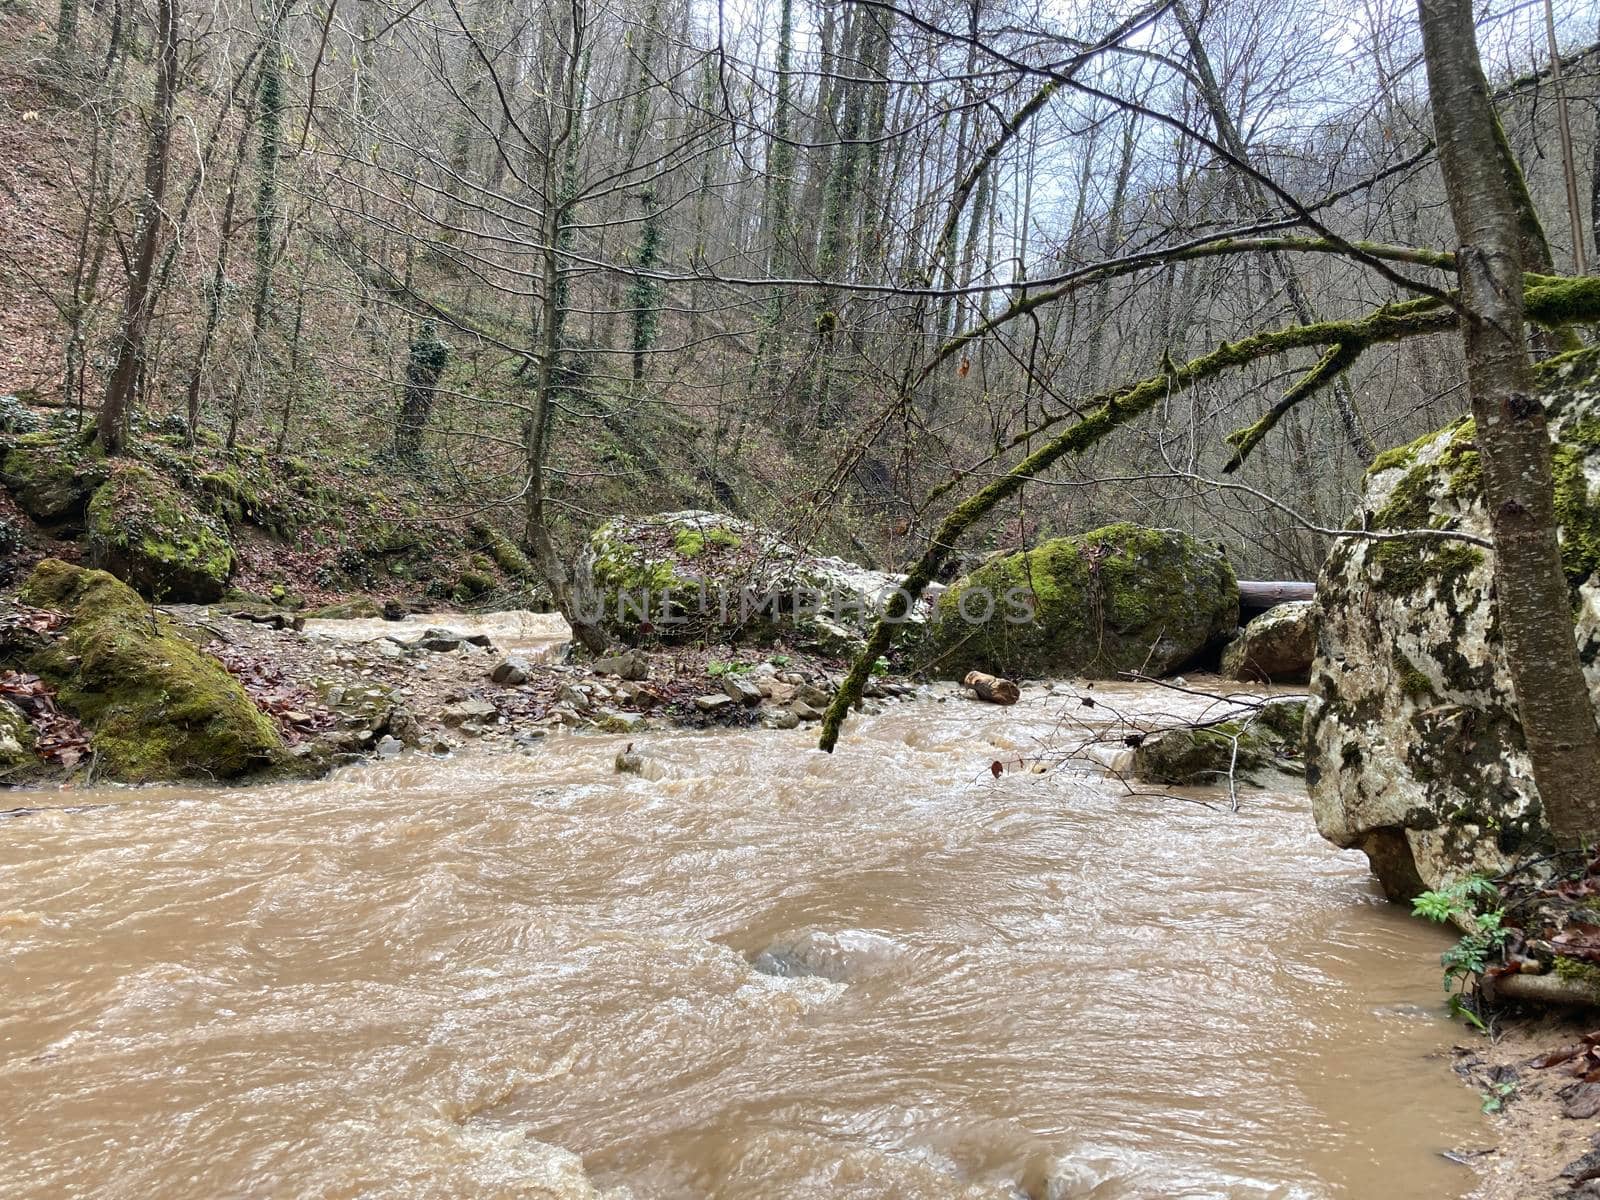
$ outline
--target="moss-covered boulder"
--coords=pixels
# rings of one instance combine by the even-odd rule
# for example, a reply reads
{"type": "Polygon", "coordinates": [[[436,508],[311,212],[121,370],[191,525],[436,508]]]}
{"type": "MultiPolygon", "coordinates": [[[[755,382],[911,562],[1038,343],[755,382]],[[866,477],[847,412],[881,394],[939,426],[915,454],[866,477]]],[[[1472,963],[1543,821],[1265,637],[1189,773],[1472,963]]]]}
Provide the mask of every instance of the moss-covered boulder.
{"type": "Polygon", "coordinates": [[[1178,531],[1120,523],[992,559],[951,587],[938,601],[930,632],[934,667],[942,675],[958,679],[973,669],[1006,676],[1033,678],[1060,676],[1106,678],[1133,671],[1160,676],[1183,666],[1238,626],[1239,598],[1235,574],[1220,552],[1178,531]]]}
{"type": "Polygon", "coordinates": [[[1134,750],[1132,773],[1140,781],[1165,785],[1199,785],[1216,783],[1233,777],[1236,782],[1255,784],[1260,773],[1270,769],[1297,776],[1302,770],[1302,728],[1306,704],[1298,699],[1270,700],[1258,710],[1212,726],[1172,728],[1144,736],[1134,750]]]}
{"type": "Polygon", "coordinates": [[[0,783],[16,783],[35,773],[41,764],[34,751],[35,737],[27,717],[10,701],[0,698],[0,783]]]}
{"type": "MultiPolygon", "coordinates": [[[[1317,589],[1317,647],[1307,724],[1308,779],[1318,828],[1336,845],[1363,848],[1388,895],[1399,900],[1473,872],[1497,873],[1545,843],[1548,833],[1523,742],[1495,614],[1490,551],[1455,539],[1347,540],[1337,542],[1322,570],[1317,589]]],[[[1563,556],[1573,599],[1574,631],[1592,694],[1600,702],[1600,382],[1593,351],[1547,364],[1541,371],[1541,395],[1550,416],[1563,556]]],[[[1489,537],[1473,424],[1466,419],[1377,459],[1367,476],[1363,505],[1349,524],[1381,531],[1428,528],[1489,537]]]]}
{"type": "Polygon", "coordinates": [[[282,752],[276,730],[221,664],[169,630],[170,626],[127,586],[108,573],[46,559],[31,574],[20,595],[26,604],[66,612],[68,620],[52,645],[32,656],[26,665],[57,688],[58,701],[90,727],[100,777],[131,782],[200,778],[231,778],[275,764],[282,752]]]}
{"type": "Polygon", "coordinates": [[[96,489],[106,480],[109,472],[104,456],[78,439],[47,430],[12,437],[0,458],[0,480],[11,491],[19,506],[36,522],[47,527],[76,526],[96,489]]]}
{"type": "Polygon", "coordinates": [[[189,496],[143,465],[129,464],[120,466],[89,502],[84,526],[91,563],[116,575],[153,600],[208,602],[222,598],[235,558],[223,525],[201,510],[189,496]]]}
{"type": "Polygon", "coordinates": [[[1224,650],[1221,661],[1221,673],[1228,678],[1243,681],[1303,683],[1308,680],[1316,643],[1312,601],[1294,601],[1271,608],[1249,621],[1224,650]]]}
{"type": "MultiPolygon", "coordinates": [[[[867,627],[904,578],[838,559],[809,554],[753,523],[710,512],[688,511],[641,517],[614,517],[591,535],[580,569],[593,584],[592,608],[606,632],[630,644],[647,638],[670,642],[702,641],[771,645],[779,642],[825,655],[848,656],[863,646],[867,627]]],[[[928,606],[920,606],[907,624],[912,633],[901,644],[915,644],[925,621],[928,606]]]]}

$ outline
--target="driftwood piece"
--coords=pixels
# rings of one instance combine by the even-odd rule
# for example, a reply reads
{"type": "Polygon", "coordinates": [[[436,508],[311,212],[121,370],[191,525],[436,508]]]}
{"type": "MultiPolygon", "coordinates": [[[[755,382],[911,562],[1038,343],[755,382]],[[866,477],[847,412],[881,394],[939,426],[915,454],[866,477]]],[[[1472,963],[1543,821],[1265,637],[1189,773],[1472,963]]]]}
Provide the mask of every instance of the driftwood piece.
{"type": "Polygon", "coordinates": [[[967,673],[962,684],[973,691],[979,699],[999,705],[1013,705],[1020,699],[1020,690],[1017,684],[1012,681],[976,671],[967,673]]]}

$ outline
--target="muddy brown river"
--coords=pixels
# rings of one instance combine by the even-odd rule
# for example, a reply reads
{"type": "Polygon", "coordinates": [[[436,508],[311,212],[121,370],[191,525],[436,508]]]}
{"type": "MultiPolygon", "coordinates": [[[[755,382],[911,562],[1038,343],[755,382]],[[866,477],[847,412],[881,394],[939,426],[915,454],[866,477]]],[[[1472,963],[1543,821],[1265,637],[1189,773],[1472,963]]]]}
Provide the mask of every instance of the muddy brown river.
{"type": "MultiPolygon", "coordinates": [[[[1436,959],[1446,937],[1380,902],[1359,858],[1318,840],[1302,793],[1245,791],[1241,811],[1134,794],[1085,764],[992,779],[988,764],[1059,744],[1057,695],[1003,710],[957,700],[903,704],[852,724],[836,756],[815,753],[807,730],[640,734],[644,774],[613,773],[621,736],[554,736],[527,754],[468,753],[351,768],[324,782],[243,790],[115,790],[9,795],[2,806],[44,807],[0,821],[0,1194],[32,1198],[478,1197],[794,1200],[801,1198],[1429,1198],[1463,1196],[1474,1180],[1442,1153],[1492,1143],[1473,1095],[1450,1076],[1447,1047],[1470,1036],[1443,1020],[1436,959]]],[[[1174,703],[1122,688],[1125,705],[1174,703]]]]}

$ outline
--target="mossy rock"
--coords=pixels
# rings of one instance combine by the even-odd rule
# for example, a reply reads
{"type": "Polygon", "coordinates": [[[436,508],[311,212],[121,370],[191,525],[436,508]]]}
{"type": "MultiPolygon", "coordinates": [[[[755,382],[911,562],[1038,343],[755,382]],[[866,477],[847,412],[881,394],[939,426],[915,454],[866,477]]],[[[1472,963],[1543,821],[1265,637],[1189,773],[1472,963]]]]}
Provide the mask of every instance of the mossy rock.
{"type": "MultiPolygon", "coordinates": [[[[1307,779],[1318,829],[1333,843],[1363,849],[1387,894],[1399,900],[1470,874],[1496,875],[1547,846],[1550,837],[1520,728],[1495,607],[1492,551],[1463,541],[1429,538],[1336,541],[1317,586],[1317,647],[1307,719],[1307,779]]],[[[1593,700],[1600,704],[1600,351],[1591,349],[1541,363],[1537,381],[1552,440],[1558,532],[1574,617],[1573,634],[1593,700]]],[[[1363,502],[1346,526],[1384,532],[1421,529],[1491,537],[1475,424],[1464,417],[1398,451],[1381,454],[1366,477],[1363,502]]]]}
{"type": "Polygon", "coordinates": [[[0,783],[13,784],[22,782],[39,772],[41,763],[34,751],[35,736],[27,717],[10,701],[0,698],[0,783]]]}
{"type": "Polygon", "coordinates": [[[37,523],[47,526],[75,525],[81,520],[92,495],[108,476],[109,470],[104,456],[75,437],[45,431],[14,437],[0,461],[0,478],[11,491],[20,507],[37,523]]]}
{"type": "Polygon", "coordinates": [[[1141,781],[1165,785],[1201,785],[1227,780],[1231,770],[1236,782],[1255,784],[1258,773],[1269,768],[1298,776],[1302,769],[1300,761],[1305,703],[1298,700],[1269,701],[1253,714],[1206,728],[1178,728],[1150,734],[1134,750],[1133,776],[1141,781]]]}
{"type": "Polygon", "coordinates": [[[304,615],[311,619],[326,619],[343,620],[379,618],[383,616],[382,606],[368,596],[356,596],[307,611],[304,615]]]}
{"type": "Polygon", "coordinates": [[[214,602],[224,594],[234,561],[233,550],[221,525],[200,510],[190,497],[142,465],[123,465],[95,492],[86,513],[86,537],[91,562],[133,585],[141,594],[158,601],[214,602]]]}
{"type": "Polygon", "coordinates": [[[1261,738],[1241,724],[1231,722],[1211,728],[1168,730],[1148,736],[1135,748],[1133,774],[1140,781],[1163,785],[1186,786],[1209,784],[1226,779],[1231,770],[1236,777],[1248,777],[1268,762],[1270,757],[1261,738]]]}
{"type": "MultiPolygon", "coordinates": [[[[836,558],[813,555],[788,543],[771,530],[722,514],[695,510],[609,520],[592,534],[579,568],[594,586],[594,607],[605,630],[629,645],[649,639],[671,642],[700,641],[768,646],[782,644],[833,657],[847,657],[864,645],[866,628],[903,577],[871,570],[836,558]]],[[[920,633],[928,609],[914,613],[912,642],[920,633]]]]}
{"type": "Polygon", "coordinates": [[[30,658],[28,667],[56,687],[59,701],[89,727],[99,776],[127,782],[236,777],[278,763],[283,749],[273,726],[221,664],[180,637],[133,590],[108,573],[46,559],[32,573],[20,595],[25,603],[66,612],[68,619],[54,645],[30,658]]]}
{"type": "Polygon", "coordinates": [[[1222,554],[1181,532],[1120,523],[1077,536],[1047,541],[1031,549],[992,559],[951,587],[939,600],[930,634],[936,672],[957,679],[974,669],[1010,677],[1035,678],[1065,676],[1108,678],[1135,671],[1161,676],[1182,666],[1236,628],[1239,608],[1237,580],[1222,554]]]}
{"type": "Polygon", "coordinates": [[[508,576],[515,579],[531,578],[535,573],[533,564],[526,554],[502,531],[486,522],[480,521],[470,524],[469,529],[472,544],[483,548],[496,566],[508,576]]]}
{"type": "Polygon", "coordinates": [[[496,581],[489,575],[477,570],[469,569],[460,572],[452,595],[458,602],[467,603],[487,595],[495,589],[496,581]]]}

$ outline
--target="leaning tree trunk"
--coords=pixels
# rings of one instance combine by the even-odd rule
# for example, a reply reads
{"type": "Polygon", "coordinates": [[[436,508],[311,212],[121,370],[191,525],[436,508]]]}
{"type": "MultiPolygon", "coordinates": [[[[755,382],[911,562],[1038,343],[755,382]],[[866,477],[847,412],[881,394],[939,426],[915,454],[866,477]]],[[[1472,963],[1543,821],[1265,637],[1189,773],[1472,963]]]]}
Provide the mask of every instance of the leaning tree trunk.
{"type": "Polygon", "coordinates": [[[1560,556],[1553,500],[1551,443],[1542,406],[1532,394],[1532,375],[1525,330],[1518,203],[1503,167],[1500,138],[1477,48],[1470,0],[1419,0],[1424,52],[1441,168],[1460,247],[1457,256],[1467,373],[1493,531],[1496,610],[1533,773],[1552,830],[1561,845],[1581,845],[1600,833],[1600,735],[1574,640],[1571,602],[1560,556]]]}
{"type": "Polygon", "coordinates": [[[177,0],[159,0],[157,11],[158,56],[153,109],[147,144],[143,193],[140,199],[116,360],[98,420],[98,437],[106,453],[117,453],[123,447],[127,417],[142,371],[146,338],[156,298],[152,280],[162,223],[178,68],[178,21],[177,0]]]}

